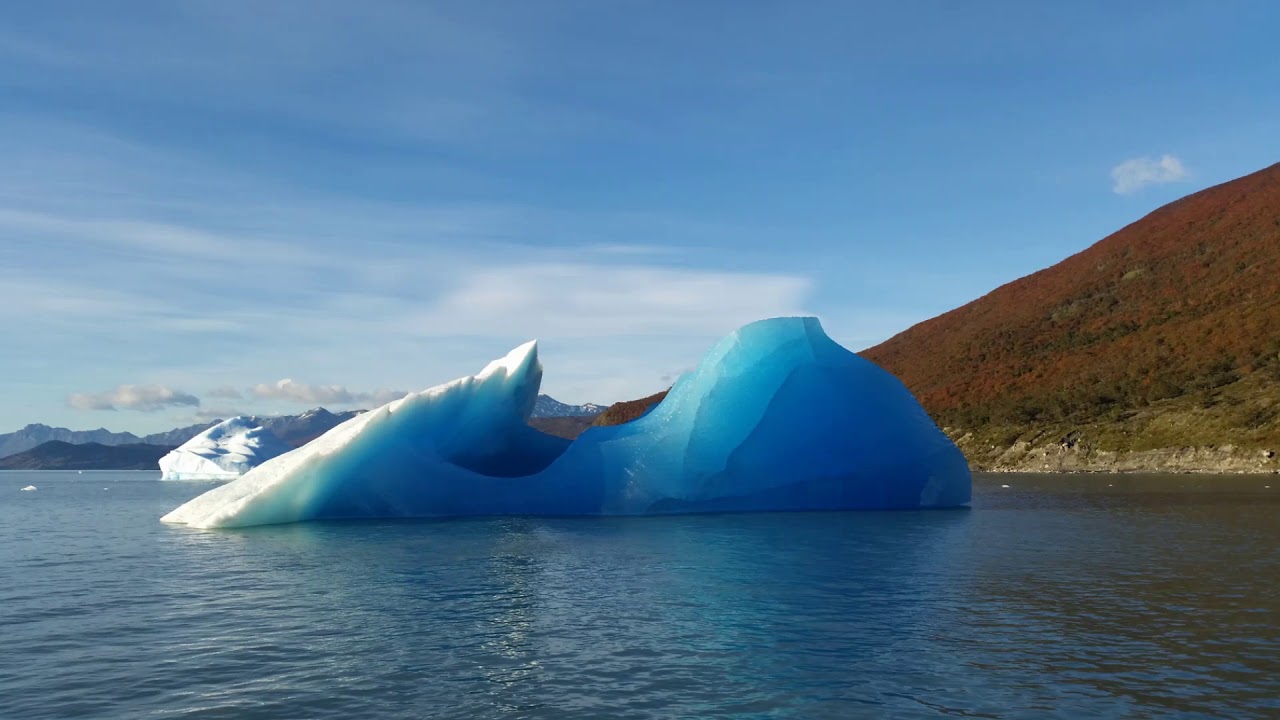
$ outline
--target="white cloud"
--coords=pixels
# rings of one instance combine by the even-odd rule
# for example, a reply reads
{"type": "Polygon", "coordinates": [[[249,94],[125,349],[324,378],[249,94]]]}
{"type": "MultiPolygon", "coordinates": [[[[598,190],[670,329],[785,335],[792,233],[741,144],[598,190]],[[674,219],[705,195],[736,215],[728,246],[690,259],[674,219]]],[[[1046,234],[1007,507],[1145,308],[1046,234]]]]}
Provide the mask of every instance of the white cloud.
{"type": "Polygon", "coordinates": [[[209,424],[215,421],[219,421],[238,416],[263,417],[263,414],[232,406],[216,406],[214,407],[201,407],[189,413],[180,413],[167,416],[163,430],[167,431],[173,427],[178,426],[182,427],[199,424],[209,424]]]}
{"type": "Polygon", "coordinates": [[[44,278],[35,273],[5,268],[0,271],[0,317],[16,322],[36,318],[43,324],[66,319],[100,322],[126,315],[146,315],[150,318],[164,310],[163,304],[125,289],[92,286],[65,281],[57,278],[44,278]]]}
{"type": "Polygon", "coordinates": [[[263,383],[253,386],[249,391],[252,396],[259,399],[273,399],[306,404],[320,405],[331,404],[343,405],[361,403],[370,403],[381,405],[404,396],[407,392],[387,389],[380,389],[370,392],[354,392],[341,385],[315,385],[299,382],[286,378],[271,384],[263,383]]]}
{"type": "Polygon", "coordinates": [[[374,406],[379,406],[399,399],[408,394],[408,391],[393,390],[384,388],[375,390],[369,393],[358,394],[374,406]]]}
{"type": "Polygon", "coordinates": [[[253,238],[221,234],[185,226],[151,221],[67,217],[0,207],[0,226],[8,232],[72,239],[87,245],[113,246],[135,255],[172,258],[185,262],[207,263],[213,260],[238,266],[248,257],[275,263],[299,263],[314,257],[298,246],[253,238]]]}
{"type": "Polygon", "coordinates": [[[98,393],[77,393],[67,396],[67,403],[69,407],[80,410],[110,410],[126,409],[146,412],[155,412],[171,406],[198,406],[200,402],[195,396],[161,385],[120,385],[113,389],[98,393]]]}
{"type": "Polygon", "coordinates": [[[252,414],[251,412],[229,407],[212,407],[208,408],[202,408],[196,411],[189,416],[176,417],[174,421],[185,422],[209,422],[215,420],[222,420],[233,417],[252,414]]]}
{"type": "MultiPolygon", "coordinates": [[[[625,399],[660,389],[658,375],[693,361],[717,338],[748,320],[806,310],[812,281],[778,266],[757,273],[758,255],[711,252],[717,237],[747,242],[785,229],[729,226],[703,218],[657,213],[559,211],[510,201],[420,207],[330,194],[186,154],[171,155],[85,129],[7,118],[0,134],[0,155],[24,159],[20,171],[0,177],[0,295],[0,319],[14,329],[0,356],[7,378],[45,378],[43,391],[32,382],[14,383],[23,402],[56,405],[73,390],[58,379],[77,376],[82,387],[111,387],[129,374],[170,387],[210,390],[209,402],[259,413],[286,409],[294,403],[371,407],[397,397],[372,385],[419,389],[475,372],[523,340],[539,337],[551,372],[547,391],[568,401],[625,399]],[[249,388],[256,379],[299,377],[339,380],[349,385],[270,384],[249,388]],[[84,347],[103,348],[89,367],[83,363],[84,347]]],[[[75,395],[75,408],[126,408],[100,393],[75,395]]],[[[155,432],[168,414],[138,414],[130,429],[155,432]]]]}
{"type": "Polygon", "coordinates": [[[1111,171],[1113,182],[1113,191],[1117,194],[1130,194],[1150,185],[1176,182],[1189,178],[1189,173],[1177,156],[1166,154],[1158,159],[1148,156],[1129,159],[1114,167],[1111,171]]]}
{"type": "Polygon", "coordinates": [[[585,264],[530,264],[479,269],[469,274],[425,312],[410,317],[411,331],[426,335],[482,335],[516,337],[586,337],[719,335],[761,317],[803,314],[802,306],[811,289],[810,279],[796,275],[718,271],[657,266],[585,264]]]}
{"type": "Polygon", "coordinates": [[[243,399],[243,394],[236,388],[229,385],[223,385],[211,389],[207,391],[206,395],[213,398],[232,399],[243,399]]]}
{"type": "Polygon", "coordinates": [[[272,384],[263,383],[255,385],[249,392],[258,399],[281,399],[299,403],[338,404],[347,404],[356,402],[355,395],[342,385],[315,385],[299,382],[286,378],[272,384]]]}

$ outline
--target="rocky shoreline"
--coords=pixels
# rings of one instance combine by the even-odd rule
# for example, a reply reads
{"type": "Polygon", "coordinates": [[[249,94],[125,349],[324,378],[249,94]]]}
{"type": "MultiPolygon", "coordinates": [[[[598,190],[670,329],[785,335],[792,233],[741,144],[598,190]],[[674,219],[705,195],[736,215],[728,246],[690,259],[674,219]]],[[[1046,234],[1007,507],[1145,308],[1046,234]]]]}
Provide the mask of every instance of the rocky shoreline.
{"type": "Polygon", "coordinates": [[[1034,438],[1030,440],[1020,439],[1005,447],[980,442],[969,432],[952,437],[969,460],[973,471],[990,472],[1044,473],[1074,472],[1103,473],[1191,473],[1214,474],[1280,474],[1280,452],[1267,448],[1245,448],[1228,444],[1196,447],[1165,448],[1146,450],[1113,450],[1099,449],[1068,439],[1034,438]]]}

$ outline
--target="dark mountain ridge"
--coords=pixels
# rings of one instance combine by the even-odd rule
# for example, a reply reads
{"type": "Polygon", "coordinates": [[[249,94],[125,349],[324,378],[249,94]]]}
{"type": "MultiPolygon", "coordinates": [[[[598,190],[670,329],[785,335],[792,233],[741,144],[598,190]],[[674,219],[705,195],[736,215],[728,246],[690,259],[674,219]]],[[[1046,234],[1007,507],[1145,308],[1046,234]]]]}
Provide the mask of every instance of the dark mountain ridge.
{"type": "Polygon", "coordinates": [[[214,423],[198,424],[140,437],[130,432],[113,432],[102,428],[80,431],[34,423],[14,432],[0,434],[0,458],[28,450],[51,441],[57,441],[73,444],[95,443],[107,446],[142,444],[173,446],[179,445],[205,429],[214,423]]]}
{"type": "Polygon", "coordinates": [[[159,459],[174,448],[167,446],[137,443],[114,445],[105,445],[95,442],[76,444],[56,440],[46,442],[26,451],[0,458],[0,470],[95,470],[99,469],[122,470],[155,470],[159,459]]]}
{"type": "Polygon", "coordinates": [[[37,423],[30,424],[15,432],[0,434],[0,457],[22,452],[48,441],[59,441],[75,444],[80,444],[93,442],[108,445],[114,445],[140,442],[140,438],[132,433],[114,433],[103,428],[94,430],[76,431],[37,423]]]}

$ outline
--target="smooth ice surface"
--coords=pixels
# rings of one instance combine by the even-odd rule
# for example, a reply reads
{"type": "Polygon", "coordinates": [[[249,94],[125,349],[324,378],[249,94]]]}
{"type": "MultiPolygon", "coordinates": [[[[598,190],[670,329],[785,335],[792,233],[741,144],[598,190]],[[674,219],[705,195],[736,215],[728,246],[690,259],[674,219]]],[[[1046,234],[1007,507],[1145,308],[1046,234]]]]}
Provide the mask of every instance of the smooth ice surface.
{"type": "Polygon", "coordinates": [[[500,514],[611,515],[696,512],[843,509],[900,509],[960,506],[970,501],[970,476],[965,459],[896,378],[831,341],[814,318],[777,318],[749,324],[714,345],[694,371],[680,378],[660,405],[631,424],[589,429],[573,443],[539,433],[526,425],[543,373],[532,341],[477,374],[408,396],[343,423],[303,448],[261,465],[239,479],[201,495],[163,517],[164,521],[202,527],[233,527],[327,518],[415,517],[500,514]]]}
{"type": "Polygon", "coordinates": [[[164,456],[158,461],[164,480],[232,480],[271,459],[294,449],[269,430],[259,426],[251,419],[244,417],[233,417],[209,428],[164,456]]]}

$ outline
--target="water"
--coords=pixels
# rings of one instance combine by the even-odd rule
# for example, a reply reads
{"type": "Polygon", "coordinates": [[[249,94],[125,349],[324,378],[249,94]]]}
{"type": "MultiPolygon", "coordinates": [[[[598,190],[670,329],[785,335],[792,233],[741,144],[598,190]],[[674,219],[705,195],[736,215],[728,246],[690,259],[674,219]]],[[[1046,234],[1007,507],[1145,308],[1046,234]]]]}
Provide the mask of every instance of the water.
{"type": "Polygon", "coordinates": [[[161,525],[156,518],[210,485],[156,482],[154,473],[54,473],[0,472],[0,718],[139,717],[257,718],[862,717],[1278,717],[1280,701],[1280,477],[1002,476],[978,479],[973,511],[692,516],[631,519],[503,519],[323,523],[234,531],[201,531],[161,525]]]}

